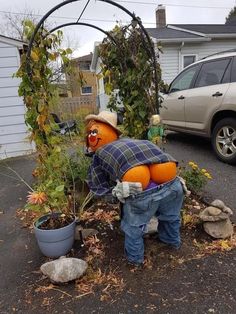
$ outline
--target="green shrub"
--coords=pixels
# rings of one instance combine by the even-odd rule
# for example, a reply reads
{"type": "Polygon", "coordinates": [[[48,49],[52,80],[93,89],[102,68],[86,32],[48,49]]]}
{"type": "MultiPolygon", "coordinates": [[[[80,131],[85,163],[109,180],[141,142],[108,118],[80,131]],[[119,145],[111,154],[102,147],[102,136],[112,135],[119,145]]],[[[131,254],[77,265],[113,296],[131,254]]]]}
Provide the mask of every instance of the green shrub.
{"type": "Polygon", "coordinates": [[[195,162],[191,161],[190,161],[187,166],[188,167],[181,167],[180,170],[180,176],[184,178],[186,182],[187,188],[194,193],[198,194],[204,188],[208,181],[208,180],[212,179],[211,175],[206,169],[202,168],[202,169],[198,167],[198,166],[195,162]]]}

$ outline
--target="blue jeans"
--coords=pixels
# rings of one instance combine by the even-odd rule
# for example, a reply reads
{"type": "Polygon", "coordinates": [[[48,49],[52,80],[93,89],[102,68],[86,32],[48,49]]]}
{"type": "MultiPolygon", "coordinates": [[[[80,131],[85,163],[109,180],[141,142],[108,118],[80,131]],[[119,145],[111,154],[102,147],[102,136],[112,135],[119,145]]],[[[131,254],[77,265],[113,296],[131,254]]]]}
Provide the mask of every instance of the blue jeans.
{"type": "Polygon", "coordinates": [[[178,178],[175,179],[152,189],[143,191],[135,196],[128,197],[123,207],[123,216],[121,220],[121,228],[125,234],[125,251],[128,261],[139,264],[143,262],[144,258],[144,245],[143,236],[145,232],[145,227],[153,216],[158,217],[158,234],[160,240],[177,248],[179,247],[181,242],[180,237],[180,212],[183,201],[183,191],[182,186],[178,178]]]}

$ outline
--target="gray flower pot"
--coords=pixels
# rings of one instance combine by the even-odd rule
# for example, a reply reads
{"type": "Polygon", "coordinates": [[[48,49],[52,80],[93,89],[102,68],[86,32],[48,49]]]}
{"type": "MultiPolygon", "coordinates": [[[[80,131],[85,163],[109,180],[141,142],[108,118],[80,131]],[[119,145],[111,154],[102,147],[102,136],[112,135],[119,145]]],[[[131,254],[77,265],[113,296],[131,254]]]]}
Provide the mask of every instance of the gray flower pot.
{"type": "Polygon", "coordinates": [[[39,247],[41,251],[45,256],[53,258],[57,258],[66,254],[70,251],[73,245],[75,237],[76,217],[72,223],[62,228],[50,230],[44,230],[38,228],[41,224],[47,220],[50,215],[50,213],[39,218],[34,224],[34,231],[39,247]]]}

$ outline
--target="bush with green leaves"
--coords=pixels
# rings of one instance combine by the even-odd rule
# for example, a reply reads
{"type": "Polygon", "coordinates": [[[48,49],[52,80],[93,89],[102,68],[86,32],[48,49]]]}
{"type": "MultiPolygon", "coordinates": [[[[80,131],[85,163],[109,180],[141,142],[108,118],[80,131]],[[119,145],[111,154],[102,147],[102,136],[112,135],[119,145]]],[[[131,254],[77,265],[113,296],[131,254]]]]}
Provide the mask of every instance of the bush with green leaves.
{"type": "Polygon", "coordinates": [[[179,175],[185,179],[187,187],[189,190],[197,194],[203,190],[208,181],[212,179],[211,175],[206,169],[202,168],[199,167],[195,162],[191,161],[190,161],[186,167],[182,167],[181,166],[179,175]]]}
{"type": "MultiPolygon", "coordinates": [[[[146,137],[150,115],[157,113],[156,94],[154,79],[154,66],[151,51],[154,44],[149,42],[138,25],[131,24],[127,26],[116,26],[113,30],[109,32],[110,36],[105,38],[100,46],[99,53],[102,63],[102,74],[105,84],[105,91],[110,97],[108,106],[111,110],[118,111],[122,104],[125,110],[123,126],[124,134],[130,137],[141,139],[146,137]]],[[[160,84],[161,76],[161,72],[159,64],[157,64],[158,80],[160,84]]]]}
{"type": "MultiPolygon", "coordinates": [[[[59,58],[64,71],[68,70],[70,49],[61,49],[60,46],[62,39],[62,31],[50,35],[42,26],[38,31],[35,37],[29,59],[23,53],[21,66],[15,75],[22,79],[19,89],[19,95],[23,97],[27,109],[25,121],[31,133],[31,139],[36,144],[37,154],[37,166],[33,174],[37,177],[37,182],[29,194],[27,208],[44,212],[61,212],[66,213],[73,212],[75,215],[75,202],[71,192],[74,192],[75,178],[77,169],[68,154],[68,150],[62,137],[54,133],[55,124],[51,116],[50,112],[56,100],[57,91],[55,84],[52,84],[55,73],[52,63],[59,58]]],[[[25,21],[24,30],[26,41],[29,41],[35,29],[35,25],[30,21],[25,21]]]]}

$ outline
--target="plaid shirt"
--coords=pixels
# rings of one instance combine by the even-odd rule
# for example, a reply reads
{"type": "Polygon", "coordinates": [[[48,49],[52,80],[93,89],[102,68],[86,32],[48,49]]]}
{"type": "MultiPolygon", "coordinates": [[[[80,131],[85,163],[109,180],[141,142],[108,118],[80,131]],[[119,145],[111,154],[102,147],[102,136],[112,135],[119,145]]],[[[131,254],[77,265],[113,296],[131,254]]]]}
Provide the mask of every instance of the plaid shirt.
{"type": "Polygon", "coordinates": [[[122,138],[105,145],[98,149],[94,154],[92,163],[89,170],[88,181],[89,188],[94,194],[99,196],[109,194],[116,184],[116,180],[121,180],[126,171],[136,166],[140,165],[158,163],[162,163],[170,161],[177,162],[170,155],[165,153],[154,144],[146,140],[136,140],[128,138],[122,138]]]}

